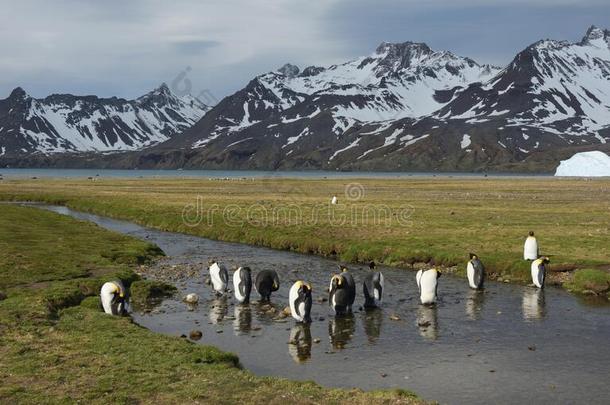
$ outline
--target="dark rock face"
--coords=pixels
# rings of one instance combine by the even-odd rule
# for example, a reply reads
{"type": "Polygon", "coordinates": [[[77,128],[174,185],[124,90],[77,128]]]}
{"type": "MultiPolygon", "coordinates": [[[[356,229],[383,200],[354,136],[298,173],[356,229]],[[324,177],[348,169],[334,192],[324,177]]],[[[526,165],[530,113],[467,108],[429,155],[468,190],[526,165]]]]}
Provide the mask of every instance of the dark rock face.
{"type": "MultiPolygon", "coordinates": [[[[140,151],[103,157],[90,155],[67,159],[56,156],[35,159],[40,164],[56,165],[61,164],[100,165],[104,167],[250,169],[288,170],[293,169],[431,171],[497,171],[548,172],[554,170],[560,160],[585,150],[608,150],[610,135],[610,32],[592,26],[579,43],[546,40],[536,42],[522,51],[503,69],[488,65],[481,65],[471,59],[433,50],[421,43],[381,44],[373,55],[330,67],[309,66],[302,71],[294,65],[286,64],[277,71],[257,76],[244,88],[222,100],[196,123],[166,141],[140,151]]],[[[16,89],[9,99],[12,117],[28,110],[29,98],[16,89]]],[[[0,164],[25,164],[23,159],[4,160],[0,156],[0,164]]],[[[164,92],[162,88],[155,97],[161,104],[164,92]]],[[[0,116],[10,107],[4,107],[0,100],[0,116]]],[[[31,123],[42,129],[46,122],[31,123]]],[[[23,137],[16,137],[13,142],[23,142],[23,137]]]]}

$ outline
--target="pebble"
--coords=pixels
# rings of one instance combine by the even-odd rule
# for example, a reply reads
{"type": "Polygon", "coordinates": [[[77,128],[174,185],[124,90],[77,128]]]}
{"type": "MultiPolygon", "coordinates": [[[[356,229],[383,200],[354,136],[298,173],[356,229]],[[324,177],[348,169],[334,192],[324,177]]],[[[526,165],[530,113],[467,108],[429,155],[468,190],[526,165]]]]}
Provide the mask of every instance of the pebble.
{"type": "Polygon", "coordinates": [[[325,319],[325,318],[321,316],[317,319],[320,321],[324,321],[325,319]]]}
{"type": "Polygon", "coordinates": [[[314,341],[313,342],[317,344],[321,342],[321,339],[317,338],[316,338],[312,340],[314,341]]]}
{"type": "Polygon", "coordinates": [[[391,314],[389,317],[390,320],[398,321],[402,319],[397,315],[395,314],[391,314]]]}
{"type": "Polygon", "coordinates": [[[428,327],[432,324],[431,323],[430,321],[421,321],[423,322],[418,322],[418,326],[423,327],[428,327]]]}
{"type": "Polygon", "coordinates": [[[219,333],[223,333],[223,330],[219,329],[215,331],[217,332],[215,333],[221,334],[219,333]]]}
{"type": "Polygon", "coordinates": [[[194,293],[190,293],[185,296],[184,301],[191,304],[195,304],[198,303],[199,299],[198,295],[194,293]]]}
{"type": "Polygon", "coordinates": [[[379,375],[383,378],[387,377],[387,374],[386,373],[382,373],[379,375]]]}
{"type": "Polygon", "coordinates": [[[530,346],[528,346],[528,350],[533,351],[537,350],[536,349],[536,346],[534,345],[530,346]]]}
{"type": "Polygon", "coordinates": [[[201,339],[203,335],[202,331],[198,330],[192,330],[189,334],[190,339],[193,340],[199,340],[201,339]]]}

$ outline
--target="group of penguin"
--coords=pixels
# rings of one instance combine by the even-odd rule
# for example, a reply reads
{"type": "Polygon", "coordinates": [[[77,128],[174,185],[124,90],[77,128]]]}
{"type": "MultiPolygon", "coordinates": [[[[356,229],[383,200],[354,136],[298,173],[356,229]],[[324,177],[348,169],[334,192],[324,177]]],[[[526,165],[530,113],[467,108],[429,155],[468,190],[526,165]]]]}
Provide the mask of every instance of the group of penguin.
{"type": "MultiPolygon", "coordinates": [[[[337,316],[351,314],[356,295],[356,284],[353,277],[345,266],[340,266],[340,272],[331,277],[329,288],[329,304],[337,316]]],[[[298,322],[311,323],[312,291],[311,284],[299,279],[291,287],[289,293],[289,306],[292,317],[298,322]]],[[[113,281],[103,284],[101,291],[101,300],[104,312],[114,315],[122,315],[127,312],[126,293],[124,285],[119,281],[113,281]]],[[[540,256],[538,244],[533,232],[529,232],[524,247],[524,260],[532,261],[531,268],[531,275],[534,286],[544,288],[546,273],[546,266],[549,262],[549,258],[540,256]]],[[[364,308],[374,308],[381,306],[384,289],[384,275],[375,269],[375,262],[369,262],[370,271],[364,279],[362,289],[365,300],[364,308]]],[[[437,268],[418,270],[416,280],[420,296],[420,302],[424,305],[435,304],[438,296],[438,279],[442,274],[437,268]]],[[[249,303],[252,287],[252,270],[248,267],[239,267],[233,274],[233,289],[236,301],[241,304],[249,303]]],[[[261,301],[270,301],[272,293],[279,290],[280,282],[277,272],[273,270],[261,270],[254,279],[254,287],[261,297],[261,301]]],[[[217,295],[226,295],[229,284],[229,275],[227,267],[213,260],[209,265],[210,282],[217,295]]],[[[471,253],[467,266],[467,275],[469,286],[477,290],[483,289],[485,277],[485,268],[476,254],[471,253]]]]}

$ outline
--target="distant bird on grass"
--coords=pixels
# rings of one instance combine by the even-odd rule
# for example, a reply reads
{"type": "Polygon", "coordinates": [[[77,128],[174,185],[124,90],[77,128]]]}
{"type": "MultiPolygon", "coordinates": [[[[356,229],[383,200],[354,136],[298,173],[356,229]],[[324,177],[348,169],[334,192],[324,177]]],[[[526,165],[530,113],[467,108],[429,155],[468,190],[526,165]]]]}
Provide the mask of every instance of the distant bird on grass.
{"type": "Polygon", "coordinates": [[[338,200],[336,196],[333,196],[331,200],[331,204],[333,205],[337,205],[338,204],[338,200]]]}
{"type": "Polygon", "coordinates": [[[538,259],[539,255],[539,248],[538,243],[533,231],[530,231],[528,236],[526,239],[524,246],[524,260],[534,260],[538,259]]]}
{"type": "Polygon", "coordinates": [[[101,288],[100,296],[104,312],[111,315],[124,315],[127,313],[126,302],[126,290],[122,282],[118,280],[107,282],[101,288]]]}

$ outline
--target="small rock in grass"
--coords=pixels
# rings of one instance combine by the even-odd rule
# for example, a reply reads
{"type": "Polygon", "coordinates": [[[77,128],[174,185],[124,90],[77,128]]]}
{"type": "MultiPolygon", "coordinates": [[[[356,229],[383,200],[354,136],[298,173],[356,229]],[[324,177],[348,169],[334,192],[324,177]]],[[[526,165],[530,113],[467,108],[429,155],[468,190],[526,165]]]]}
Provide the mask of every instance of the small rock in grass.
{"type": "Polygon", "coordinates": [[[201,339],[203,335],[202,331],[198,330],[192,330],[189,334],[190,339],[193,340],[199,340],[201,339]]]}

